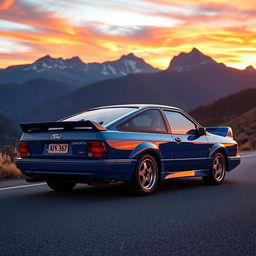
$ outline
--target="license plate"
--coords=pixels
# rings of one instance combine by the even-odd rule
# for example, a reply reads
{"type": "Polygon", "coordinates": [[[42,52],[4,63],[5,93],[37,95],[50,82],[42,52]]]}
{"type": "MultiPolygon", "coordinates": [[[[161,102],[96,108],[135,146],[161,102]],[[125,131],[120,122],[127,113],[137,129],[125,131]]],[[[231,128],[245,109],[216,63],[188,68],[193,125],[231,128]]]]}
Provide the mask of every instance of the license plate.
{"type": "Polygon", "coordinates": [[[48,147],[48,153],[59,153],[63,154],[64,153],[68,153],[68,144],[49,144],[48,147]]]}

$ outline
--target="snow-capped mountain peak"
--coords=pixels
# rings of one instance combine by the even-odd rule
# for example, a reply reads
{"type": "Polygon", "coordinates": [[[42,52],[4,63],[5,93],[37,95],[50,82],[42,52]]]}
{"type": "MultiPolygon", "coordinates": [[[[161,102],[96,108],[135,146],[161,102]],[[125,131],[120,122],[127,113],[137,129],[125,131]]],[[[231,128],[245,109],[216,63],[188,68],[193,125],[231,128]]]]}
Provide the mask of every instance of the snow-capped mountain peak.
{"type": "Polygon", "coordinates": [[[65,59],[65,62],[68,63],[75,65],[82,65],[80,64],[84,65],[85,64],[78,56],[74,56],[76,57],[73,57],[69,59],[65,59]]]}
{"type": "Polygon", "coordinates": [[[120,62],[122,60],[141,60],[141,58],[140,58],[135,55],[133,54],[135,53],[130,53],[126,55],[123,55],[119,58],[120,62]]]}
{"type": "Polygon", "coordinates": [[[39,62],[47,62],[53,60],[53,59],[50,55],[46,55],[42,57],[35,61],[34,63],[39,62]]]}
{"type": "Polygon", "coordinates": [[[129,54],[121,56],[118,60],[113,62],[113,65],[115,62],[115,65],[119,66],[119,73],[123,75],[139,73],[153,73],[159,71],[158,69],[154,68],[150,65],[145,62],[143,58],[140,58],[133,54],[134,53],[129,53],[129,54]]]}
{"type": "Polygon", "coordinates": [[[45,57],[40,58],[30,65],[23,70],[32,70],[36,72],[41,72],[52,69],[62,69],[62,70],[66,68],[65,61],[64,59],[60,57],[61,58],[53,58],[49,55],[43,56],[45,57]]]}
{"type": "Polygon", "coordinates": [[[245,70],[246,71],[252,72],[256,72],[256,69],[251,65],[250,65],[246,67],[245,70]]]}
{"type": "Polygon", "coordinates": [[[69,82],[78,84],[83,85],[107,79],[121,77],[129,74],[146,73],[153,73],[159,71],[159,70],[146,63],[142,58],[139,58],[132,53],[122,56],[118,59],[113,61],[109,61],[102,63],[85,63],[77,56],[71,58],[65,59],[61,58],[54,58],[49,55],[43,57],[38,59],[34,62],[32,64],[17,66],[16,73],[17,71],[22,78],[22,81],[33,78],[44,78],[56,80],[60,80],[65,82],[69,81],[69,82]]]}
{"type": "Polygon", "coordinates": [[[200,66],[211,63],[217,63],[210,57],[205,55],[197,49],[195,48],[193,48],[189,53],[185,53],[183,52],[176,56],[172,59],[169,65],[168,70],[178,72],[183,72],[190,71],[200,66]]]}

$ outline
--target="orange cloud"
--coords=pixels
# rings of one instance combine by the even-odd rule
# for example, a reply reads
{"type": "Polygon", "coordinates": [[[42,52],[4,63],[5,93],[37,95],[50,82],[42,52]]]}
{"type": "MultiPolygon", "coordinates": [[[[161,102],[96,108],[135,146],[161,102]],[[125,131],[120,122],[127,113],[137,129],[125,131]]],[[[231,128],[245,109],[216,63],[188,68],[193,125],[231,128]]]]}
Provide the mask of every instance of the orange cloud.
{"type": "MultiPolygon", "coordinates": [[[[208,5],[215,4],[225,4],[236,7],[241,8],[250,8],[254,9],[255,7],[255,1],[253,0],[245,0],[247,1],[241,0],[231,0],[233,1],[227,0],[195,0],[197,1],[191,0],[179,0],[178,3],[180,5],[187,5],[192,6],[206,4],[210,4],[208,5]]],[[[176,5],[178,1],[174,0],[143,0],[146,2],[160,4],[167,4],[167,5],[171,4],[176,5]]]]}
{"type": "Polygon", "coordinates": [[[14,1],[15,0],[3,0],[2,4],[1,2],[0,5],[0,10],[6,10],[7,9],[11,6],[14,1]]]}
{"type": "Polygon", "coordinates": [[[177,19],[181,23],[170,26],[128,26],[117,24],[109,24],[102,22],[91,22],[76,24],[72,24],[72,19],[59,15],[53,11],[41,10],[35,6],[29,5],[25,2],[4,1],[0,6],[0,19],[11,21],[18,24],[28,25],[31,29],[23,30],[14,28],[9,30],[0,27],[0,37],[12,40],[28,49],[26,52],[17,52],[17,49],[13,49],[13,54],[0,51],[0,66],[4,67],[24,62],[32,61],[44,55],[49,54],[54,57],[62,57],[67,58],[78,55],[86,62],[100,62],[117,59],[122,55],[133,51],[137,56],[142,57],[148,62],[157,67],[166,68],[171,58],[183,51],[188,51],[195,47],[214,58],[217,62],[223,62],[230,66],[241,68],[256,63],[253,57],[256,53],[255,39],[256,25],[256,6],[253,6],[251,1],[233,0],[232,2],[225,0],[202,0],[196,1],[182,0],[178,1],[166,0],[159,1],[155,0],[147,0],[148,3],[160,4],[158,10],[134,9],[130,6],[121,10],[137,13],[137,15],[149,13],[153,16],[160,16],[169,19],[177,19]],[[176,12],[165,10],[165,5],[176,6],[180,10],[176,12]]]}
{"type": "Polygon", "coordinates": [[[13,2],[13,3],[7,10],[0,12],[0,17],[1,19],[19,23],[27,25],[34,27],[38,29],[47,29],[51,30],[62,31],[66,33],[72,34],[73,32],[72,26],[69,25],[68,20],[58,17],[53,13],[55,12],[45,11],[43,12],[33,6],[25,5],[20,4],[22,3],[13,2]]]}

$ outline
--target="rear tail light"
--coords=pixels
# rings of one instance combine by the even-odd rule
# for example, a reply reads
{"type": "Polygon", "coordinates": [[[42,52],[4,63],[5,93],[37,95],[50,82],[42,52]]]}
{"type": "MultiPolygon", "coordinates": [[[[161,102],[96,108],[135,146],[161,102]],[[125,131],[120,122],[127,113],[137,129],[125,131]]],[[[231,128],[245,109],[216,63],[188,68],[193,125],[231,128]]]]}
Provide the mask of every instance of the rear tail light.
{"type": "Polygon", "coordinates": [[[236,156],[239,152],[239,147],[240,146],[236,145],[236,156]]]}
{"type": "Polygon", "coordinates": [[[20,142],[19,147],[20,157],[28,157],[30,156],[30,152],[29,145],[27,142],[20,142]]]}
{"type": "Polygon", "coordinates": [[[102,142],[95,141],[93,142],[88,142],[88,156],[91,157],[105,157],[107,155],[106,152],[106,148],[104,143],[102,142]]]}

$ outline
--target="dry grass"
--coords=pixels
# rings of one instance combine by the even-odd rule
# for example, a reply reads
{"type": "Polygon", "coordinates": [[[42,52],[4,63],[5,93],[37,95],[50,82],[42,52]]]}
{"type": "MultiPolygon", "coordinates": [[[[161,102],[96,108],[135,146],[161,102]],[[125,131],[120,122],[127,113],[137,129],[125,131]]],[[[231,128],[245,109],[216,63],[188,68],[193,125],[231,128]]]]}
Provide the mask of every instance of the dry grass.
{"type": "Polygon", "coordinates": [[[23,175],[18,168],[17,168],[15,163],[12,163],[10,157],[6,155],[4,155],[0,153],[0,180],[7,179],[15,178],[19,178],[23,177],[23,175]]]}
{"type": "Polygon", "coordinates": [[[253,150],[253,149],[252,145],[248,144],[243,144],[239,147],[239,151],[244,151],[253,150]]]}
{"type": "Polygon", "coordinates": [[[22,173],[20,171],[16,166],[14,163],[10,163],[12,164],[0,164],[0,180],[14,178],[19,178],[23,177],[22,173]]]}

